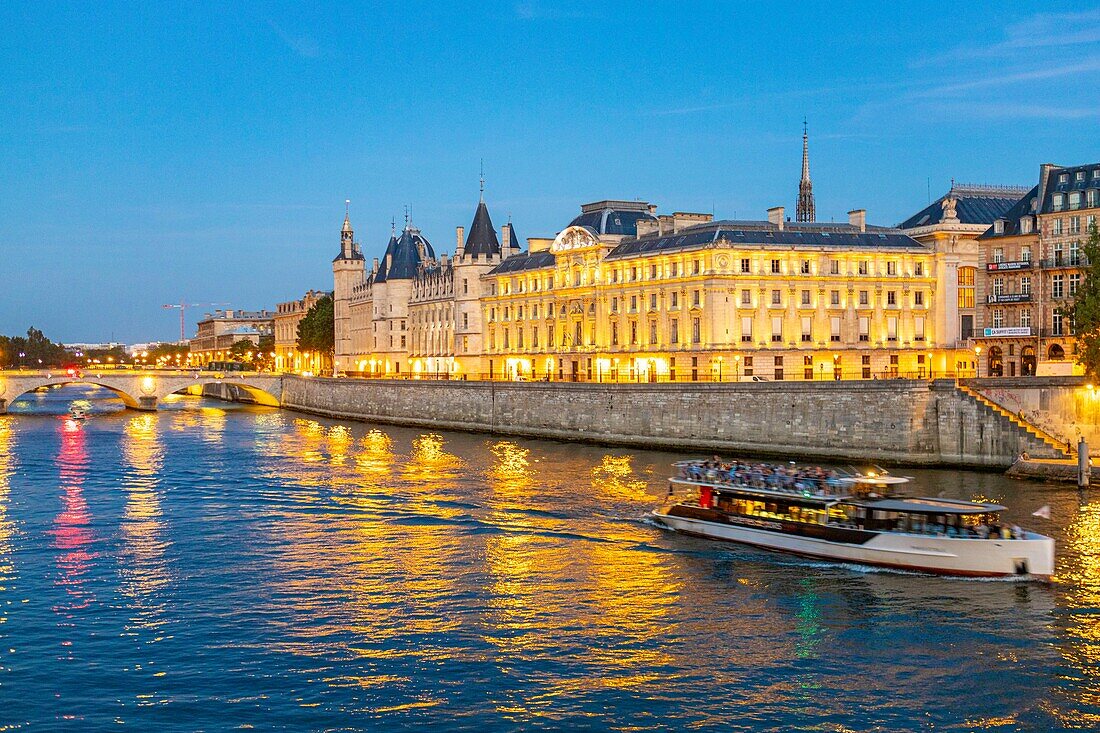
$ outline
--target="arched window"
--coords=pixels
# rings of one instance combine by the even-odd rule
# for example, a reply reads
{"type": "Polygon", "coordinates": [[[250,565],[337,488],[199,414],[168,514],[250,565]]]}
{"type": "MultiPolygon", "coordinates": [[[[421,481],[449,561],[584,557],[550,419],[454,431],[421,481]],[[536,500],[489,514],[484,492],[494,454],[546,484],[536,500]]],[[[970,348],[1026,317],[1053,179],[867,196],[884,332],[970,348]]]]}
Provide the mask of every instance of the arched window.
{"type": "Polygon", "coordinates": [[[1059,361],[1065,359],[1065,353],[1063,347],[1059,344],[1055,343],[1050,345],[1048,349],[1048,359],[1050,360],[1059,361]]]}

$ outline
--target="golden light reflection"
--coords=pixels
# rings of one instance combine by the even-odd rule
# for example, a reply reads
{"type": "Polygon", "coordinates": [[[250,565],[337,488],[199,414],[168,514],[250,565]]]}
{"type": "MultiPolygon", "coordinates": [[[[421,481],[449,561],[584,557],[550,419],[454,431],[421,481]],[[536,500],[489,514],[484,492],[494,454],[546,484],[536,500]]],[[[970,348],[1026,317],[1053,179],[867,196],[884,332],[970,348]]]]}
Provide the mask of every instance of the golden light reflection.
{"type": "MultiPolygon", "coordinates": [[[[16,578],[12,544],[15,531],[15,525],[8,515],[10,496],[10,481],[15,469],[14,443],[13,434],[9,420],[0,417],[0,592],[5,591],[16,578]]],[[[6,621],[6,610],[0,606],[0,625],[6,621]]]]}
{"type": "Polygon", "coordinates": [[[1067,612],[1061,623],[1064,627],[1064,639],[1058,646],[1069,667],[1076,670],[1075,679],[1066,674],[1056,697],[1066,700],[1063,705],[1051,701],[1049,710],[1066,728],[1095,730],[1100,728],[1100,677],[1100,616],[1095,612],[1100,605],[1100,501],[1095,499],[1078,507],[1072,523],[1067,527],[1063,548],[1058,548],[1062,559],[1055,580],[1066,596],[1067,612]]]}
{"type": "Polygon", "coordinates": [[[122,444],[123,455],[129,469],[125,475],[123,488],[128,494],[120,531],[124,543],[122,551],[125,560],[120,567],[120,591],[130,599],[134,614],[134,623],[137,628],[158,629],[164,624],[161,594],[170,581],[165,559],[167,543],[163,538],[164,530],[160,497],[158,493],[165,449],[158,434],[159,416],[153,412],[130,417],[125,426],[122,444]]]}
{"type": "Polygon", "coordinates": [[[646,480],[636,476],[632,465],[633,457],[629,455],[616,456],[608,454],[604,456],[600,464],[592,468],[592,487],[595,492],[612,497],[643,502],[647,502],[652,498],[647,490],[648,484],[646,480]]]}

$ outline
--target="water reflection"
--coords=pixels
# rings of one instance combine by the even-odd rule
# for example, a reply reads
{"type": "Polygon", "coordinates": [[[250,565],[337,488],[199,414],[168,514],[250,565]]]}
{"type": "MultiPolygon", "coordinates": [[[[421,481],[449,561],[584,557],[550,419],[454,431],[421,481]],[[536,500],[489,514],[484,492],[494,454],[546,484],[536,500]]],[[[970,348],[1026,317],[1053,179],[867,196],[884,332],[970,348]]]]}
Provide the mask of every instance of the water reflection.
{"type": "Polygon", "coordinates": [[[1097,728],[1099,715],[1100,501],[1043,486],[1010,482],[993,474],[917,471],[922,493],[1001,498],[1022,520],[1044,502],[1053,505],[1059,544],[1059,583],[1053,588],[926,578],[843,567],[665,533],[644,519],[665,494],[666,454],[353,424],[181,398],[159,414],[97,415],[82,427],[53,418],[0,420],[0,621],[14,599],[30,598],[0,633],[19,630],[22,659],[50,658],[58,641],[78,638],[67,624],[80,624],[81,652],[39,675],[13,655],[0,690],[0,720],[12,698],[10,681],[47,688],[38,727],[56,727],[55,691],[92,690],[83,700],[86,723],[175,731],[275,724],[297,730],[423,728],[689,730],[765,729],[868,730],[927,728],[931,730],[1097,728]],[[63,596],[56,613],[35,608],[36,599],[63,596]],[[54,516],[54,466],[58,469],[62,511],[54,516]],[[18,594],[3,578],[19,558],[18,594]],[[35,556],[53,562],[57,564],[34,573],[35,556]],[[45,483],[47,498],[22,501],[45,483]],[[95,538],[105,556],[91,554],[95,538]]]}
{"type": "MultiPolygon", "coordinates": [[[[57,624],[62,628],[75,628],[76,613],[88,608],[96,599],[90,585],[96,554],[90,549],[95,539],[90,527],[91,516],[83,491],[89,467],[84,423],[68,419],[59,420],[60,448],[55,461],[58,465],[61,496],[61,509],[55,518],[53,531],[54,547],[61,552],[57,557],[57,584],[65,590],[67,601],[54,609],[63,619],[57,624]]],[[[71,639],[63,639],[61,643],[71,657],[71,639]]]]}
{"type": "MultiPolygon", "coordinates": [[[[159,416],[155,413],[143,413],[131,416],[125,424],[121,450],[127,466],[123,486],[127,498],[120,530],[123,542],[120,591],[130,599],[135,628],[159,632],[164,623],[165,590],[170,580],[165,555],[169,543],[165,539],[159,488],[164,456],[164,447],[158,435],[159,416]]],[[[155,635],[147,641],[159,641],[160,637],[155,635]]]]}
{"type": "MultiPolygon", "coordinates": [[[[11,477],[16,468],[15,443],[10,421],[0,416],[0,596],[11,587],[16,578],[15,566],[13,556],[13,541],[15,533],[15,525],[9,514],[11,486],[11,477]]],[[[5,623],[7,616],[7,608],[0,603],[0,624],[5,623]]]]}

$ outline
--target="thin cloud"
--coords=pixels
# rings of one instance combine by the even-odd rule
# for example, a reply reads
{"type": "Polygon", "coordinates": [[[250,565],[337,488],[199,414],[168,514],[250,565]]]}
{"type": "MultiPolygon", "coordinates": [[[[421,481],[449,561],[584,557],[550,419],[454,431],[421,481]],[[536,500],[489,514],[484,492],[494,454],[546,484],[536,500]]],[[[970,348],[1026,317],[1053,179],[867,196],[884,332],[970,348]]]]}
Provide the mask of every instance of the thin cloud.
{"type": "MultiPolygon", "coordinates": [[[[1003,40],[990,44],[983,44],[976,38],[967,44],[944,53],[931,55],[914,61],[912,65],[916,67],[953,63],[968,59],[985,59],[1018,56],[1020,51],[1062,48],[1096,43],[1100,42],[1100,9],[1069,13],[1040,13],[1003,28],[1003,40]]],[[[987,34],[988,30],[982,29],[981,34],[987,34]]]]}
{"type": "Polygon", "coordinates": [[[1093,58],[1080,63],[1052,67],[1048,67],[1027,71],[982,78],[971,81],[936,86],[923,91],[914,92],[911,96],[920,96],[925,97],[952,94],[963,91],[1014,84],[1023,82],[1052,79],[1083,74],[1100,71],[1100,58],[1093,58]]]}
{"type": "Polygon", "coordinates": [[[272,19],[267,21],[269,26],[284,44],[298,56],[304,58],[316,58],[320,56],[320,48],[318,43],[312,38],[308,36],[294,37],[287,33],[277,24],[272,19]]]}

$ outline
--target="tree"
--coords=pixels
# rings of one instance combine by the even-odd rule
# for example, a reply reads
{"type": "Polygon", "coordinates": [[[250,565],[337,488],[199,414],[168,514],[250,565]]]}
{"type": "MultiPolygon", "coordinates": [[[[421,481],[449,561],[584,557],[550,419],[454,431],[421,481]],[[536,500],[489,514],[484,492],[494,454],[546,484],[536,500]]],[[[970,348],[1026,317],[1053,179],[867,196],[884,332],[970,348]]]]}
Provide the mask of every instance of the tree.
{"type": "Polygon", "coordinates": [[[51,341],[38,329],[30,327],[25,337],[0,337],[0,366],[9,364],[35,368],[61,366],[72,361],[72,356],[68,354],[62,345],[51,341]]]}
{"type": "Polygon", "coordinates": [[[300,321],[297,328],[297,347],[299,352],[312,352],[327,355],[330,359],[334,353],[334,303],[331,295],[326,295],[317,301],[300,321]]]}
{"type": "Polygon", "coordinates": [[[1061,310],[1073,326],[1076,337],[1076,361],[1085,368],[1086,373],[1094,380],[1100,380],[1100,232],[1095,224],[1090,229],[1088,240],[1084,243],[1084,251],[1088,264],[1071,305],[1061,310]]]}
{"type": "Polygon", "coordinates": [[[239,357],[243,360],[246,355],[256,350],[256,345],[249,339],[243,338],[234,342],[230,348],[230,354],[235,357],[239,357]]]}

